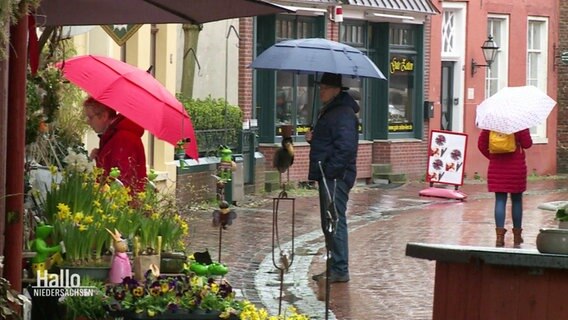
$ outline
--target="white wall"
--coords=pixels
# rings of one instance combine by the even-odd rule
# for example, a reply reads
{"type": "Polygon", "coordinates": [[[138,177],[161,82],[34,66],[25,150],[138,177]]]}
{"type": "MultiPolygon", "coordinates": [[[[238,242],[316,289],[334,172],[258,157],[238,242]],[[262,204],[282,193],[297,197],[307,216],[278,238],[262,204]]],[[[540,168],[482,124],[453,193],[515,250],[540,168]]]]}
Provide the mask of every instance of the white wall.
{"type": "MultiPolygon", "coordinates": [[[[210,95],[215,98],[227,98],[230,104],[238,105],[238,64],[239,60],[238,53],[238,44],[239,40],[234,29],[229,32],[231,24],[238,31],[238,19],[231,19],[222,21],[208,23],[204,24],[199,36],[198,48],[196,54],[201,68],[200,71],[196,64],[193,98],[204,98],[210,95]],[[224,54],[228,51],[228,55],[224,54]]],[[[179,93],[181,86],[181,76],[183,65],[182,61],[183,53],[183,31],[180,25],[178,40],[179,45],[177,53],[179,62],[177,76],[177,90],[179,93]]],[[[188,56],[193,54],[189,52],[188,56]]]]}

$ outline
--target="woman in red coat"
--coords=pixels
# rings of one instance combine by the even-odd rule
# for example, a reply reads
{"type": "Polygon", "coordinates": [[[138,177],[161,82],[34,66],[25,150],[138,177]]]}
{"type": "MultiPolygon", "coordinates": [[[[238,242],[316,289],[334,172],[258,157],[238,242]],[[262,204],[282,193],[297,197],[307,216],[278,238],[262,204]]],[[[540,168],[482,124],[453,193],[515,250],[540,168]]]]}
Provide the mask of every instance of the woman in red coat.
{"type": "Polygon", "coordinates": [[[481,131],[478,141],[478,148],[485,157],[489,159],[489,164],[487,177],[488,185],[488,192],[495,192],[495,214],[496,236],[496,247],[504,247],[504,237],[507,230],[504,228],[505,220],[507,196],[511,193],[514,242],[514,247],[519,247],[523,240],[521,235],[522,231],[522,194],[526,190],[527,182],[527,169],[524,149],[529,149],[532,145],[532,140],[529,129],[525,129],[514,134],[516,143],[516,151],[508,153],[489,153],[489,139],[490,131],[486,130],[481,131]]]}
{"type": "Polygon", "coordinates": [[[84,103],[84,110],[88,123],[91,127],[100,137],[99,147],[92,150],[90,158],[96,160],[97,167],[104,169],[104,175],[108,176],[112,168],[117,167],[120,171],[120,175],[119,179],[125,186],[130,188],[131,192],[139,192],[143,191],[147,181],[146,176],[146,164],[144,147],[141,138],[144,133],[144,129],[105,105],[97,101],[92,98],[88,98],[84,103]]]}

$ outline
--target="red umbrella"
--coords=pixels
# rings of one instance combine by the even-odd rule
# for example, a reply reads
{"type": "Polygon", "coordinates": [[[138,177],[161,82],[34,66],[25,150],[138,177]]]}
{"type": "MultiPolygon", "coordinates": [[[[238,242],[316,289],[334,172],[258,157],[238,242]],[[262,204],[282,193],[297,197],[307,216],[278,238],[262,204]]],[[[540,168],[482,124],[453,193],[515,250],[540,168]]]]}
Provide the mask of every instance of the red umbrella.
{"type": "Polygon", "coordinates": [[[194,159],[198,159],[198,147],[190,117],[181,103],[160,83],[150,74],[146,71],[112,58],[92,55],[79,56],[56,64],[63,72],[64,77],[87,92],[96,100],[114,109],[150,132],[160,139],[168,142],[175,146],[178,141],[189,138],[189,143],[186,143],[186,154],[194,159]]]}

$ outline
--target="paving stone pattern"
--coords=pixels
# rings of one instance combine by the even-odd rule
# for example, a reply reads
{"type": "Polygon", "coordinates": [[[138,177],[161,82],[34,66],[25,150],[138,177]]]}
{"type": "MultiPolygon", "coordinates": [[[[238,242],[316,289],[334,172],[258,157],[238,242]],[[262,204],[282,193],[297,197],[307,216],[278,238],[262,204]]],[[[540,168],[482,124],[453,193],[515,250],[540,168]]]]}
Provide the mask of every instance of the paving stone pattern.
{"type": "MultiPolygon", "coordinates": [[[[405,247],[408,242],[417,242],[490,246],[494,246],[493,194],[486,192],[486,185],[478,182],[466,183],[461,189],[469,196],[465,202],[447,199],[418,197],[418,192],[427,186],[422,183],[410,183],[394,189],[359,187],[352,191],[349,204],[350,258],[350,282],[331,285],[329,319],[358,320],[431,319],[432,309],[435,262],[405,257],[405,247]]],[[[292,210],[290,201],[281,201],[278,212],[278,225],[273,224],[273,203],[267,195],[265,204],[257,208],[236,207],[237,219],[221,235],[221,261],[230,267],[227,278],[238,291],[240,296],[268,309],[273,315],[279,311],[280,273],[273,263],[273,258],[278,263],[280,250],[292,251],[292,210]],[[279,237],[273,240],[274,227],[279,237]]],[[[325,319],[325,303],[316,299],[316,285],[310,275],[324,271],[326,254],[320,224],[318,202],[316,197],[303,197],[295,199],[294,258],[291,268],[284,275],[282,310],[291,304],[314,319],[325,319]]],[[[554,213],[537,209],[540,203],[568,199],[568,179],[529,181],[529,189],[524,195],[524,248],[535,248],[536,237],[540,228],[555,227],[554,213]]],[[[219,258],[219,229],[211,227],[211,212],[195,213],[196,218],[191,221],[190,251],[209,250],[214,260],[219,258]]],[[[512,231],[506,234],[506,247],[512,247],[512,231]]],[[[507,227],[511,229],[510,208],[509,203],[507,227]]]]}

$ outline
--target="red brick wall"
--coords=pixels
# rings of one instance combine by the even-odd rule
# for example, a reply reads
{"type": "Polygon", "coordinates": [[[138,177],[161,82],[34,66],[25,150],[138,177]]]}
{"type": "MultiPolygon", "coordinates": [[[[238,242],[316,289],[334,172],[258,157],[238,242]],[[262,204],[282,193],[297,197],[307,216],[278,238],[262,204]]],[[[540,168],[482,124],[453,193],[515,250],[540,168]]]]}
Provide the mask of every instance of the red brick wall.
{"type": "MultiPolygon", "coordinates": [[[[303,181],[307,181],[309,162],[309,145],[306,143],[302,143],[294,146],[294,163],[290,169],[290,181],[294,181],[298,182],[303,181]]],[[[367,179],[371,177],[372,149],[372,143],[360,143],[358,148],[357,167],[358,174],[357,179],[367,179]]],[[[264,144],[260,146],[260,152],[262,152],[266,159],[265,166],[266,171],[277,171],[273,166],[273,158],[275,153],[279,146],[277,145],[264,144]]],[[[282,175],[282,179],[286,180],[286,175],[282,175]]]]}
{"type": "Polygon", "coordinates": [[[416,180],[422,178],[426,172],[427,156],[427,150],[428,146],[427,141],[410,140],[406,141],[402,140],[383,140],[374,142],[373,149],[373,163],[391,164],[392,172],[397,173],[402,173],[406,174],[408,179],[416,180]]]}
{"type": "Polygon", "coordinates": [[[207,200],[215,198],[216,189],[215,180],[211,175],[215,173],[215,170],[208,171],[178,174],[176,181],[176,197],[179,202],[192,205],[207,200]]]}
{"type": "Polygon", "coordinates": [[[251,119],[252,115],[253,87],[252,83],[253,79],[253,70],[247,67],[252,63],[253,57],[253,18],[241,18],[239,22],[239,70],[238,103],[244,113],[244,119],[251,119]]]}

